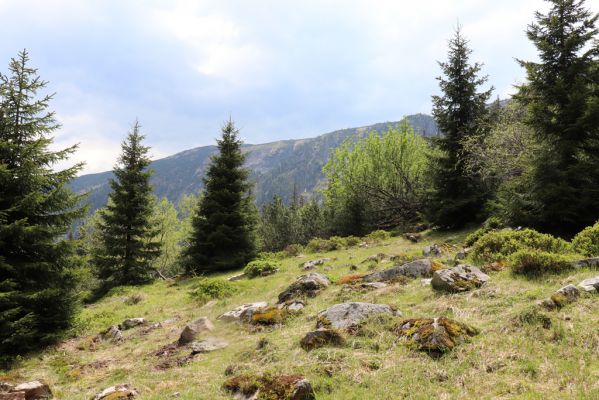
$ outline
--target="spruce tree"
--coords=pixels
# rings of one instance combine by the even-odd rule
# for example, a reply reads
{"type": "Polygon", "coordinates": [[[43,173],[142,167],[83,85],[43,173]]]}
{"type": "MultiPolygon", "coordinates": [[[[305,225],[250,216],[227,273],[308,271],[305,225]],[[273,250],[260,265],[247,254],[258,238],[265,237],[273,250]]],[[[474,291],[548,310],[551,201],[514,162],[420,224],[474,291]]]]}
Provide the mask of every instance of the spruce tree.
{"type": "Polygon", "coordinates": [[[73,193],[67,186],[81,168],[82,163],[63,170],[54,170],[56,162],[65,160],[76,150],[76,146],[57,151],[50,150],[51,136],[59,127],[54,115],[48,108],[53,95],[40,95],[47,84],[37,74],[37,70],[28,66],[28,53],[24,51],[9,63],[9,75],[0,74],[0,363],[9,362],[11,358],[55,341],[63,330],[69,327],[76,306],[74,269],[77,265],[73,241],[67,240],[66,235],[73,221],[84,215],[85,209],[79,205],[81,197],[73,193]]]}
{"type": "Polygon", "coordinates": [[[437,77],[442,94],[441,96],[433,96],[433,115],[443,135],[434,141],[438,151],[431,154],[432,188],[427,208],[428,218],[441,228],[457,228],[480,217],[483,206],[487,198],[487,192],[478,177],[468,173],[465,165],[468,155],[463,146],[463,141],[469,137],[482,134],[483,121],[487,114],[486,104],[491,94],[492,88],[486,91],[479,91],[479,87],[487,81],[487,76],[478,76],[482,65],[478,63],[470,64],[469,59],[472,51],[458,27],[453,38],[449,40],[448,62],[439,62],[444,77],[437,77]]]}
{"type": "Polygon", "coordinates": [[[151,264],[160,254],[160,244],[153,239],[158,229],[152,221],[153,207],[152,187],[149,182],[152,172],[148,167],[151,161],[148,156],[149,147],[142,145],[144,137],[140,132],[140,124],[136,122],[122,145],[122,153],[113,171],[115,178],[110,181],[111,191],[107,207],[102,211],[100,226],[102,244],[93,258],[97,273],[102,282],[103,289],[121,285],[133,285],[148,283],[155,277],[156,273],[151,264]]]}
{"type": "Polygon", "coordinates": [[[529,187],[522,188],[526,193],[518,197],[529,196],[533,199],[526,221],[538,229],[568,236],[595,222],[599,217],[599,44],[596,40],[598,31],[596,25],[597,17],[584,7],[584,1],[566,0],[551,0],[550,10],[545,14],[537,12],[535,16],[536,21],[528,26],[527,35],[538,50],[540,62],[520,61],[527,74],[527,82],[519,87],[518,100],[527,107],[528,115],[527,122],[543,146],[536,162],[529,187]]]}
{"type": "Polygon", "coordinates": [[[188,274],[197,274],[241,268],[254,258],[256,254],[255,232],[256,212],[248,180],[249,172],[243,168],[244,156],[241,151],[241,142],[238,138],[238,131],[231,120],[222,127],[222,137],[217,141],[219,153],[211,158],[211,164],[204,179],[205,192],[192,220],[192,231],[188,247],[183,251],[182,262],[188,274]]]}

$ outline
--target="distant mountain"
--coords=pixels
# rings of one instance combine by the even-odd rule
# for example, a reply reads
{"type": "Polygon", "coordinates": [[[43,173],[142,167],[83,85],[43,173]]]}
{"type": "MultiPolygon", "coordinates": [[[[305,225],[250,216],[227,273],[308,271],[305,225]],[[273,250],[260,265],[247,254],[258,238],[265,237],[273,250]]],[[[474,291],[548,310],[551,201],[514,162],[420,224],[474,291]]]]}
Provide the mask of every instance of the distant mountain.
{"type": "MultiPolygon", "coordinates": [[[[363,127],[339,130],[308,139],[287,140],[255,145],[244,145],[243,150],[246,154],[246,166],[251,170],[251,178],[255,185],[254,192],[257,204],[261,205],[271,200],[274,195],[278,195],[287,201],[291,198],[295,186],[298,193],[312,194],[325,183],[322,171],[332,149],[337,148],[345,139],[355,140],[365,136],[372,132],[382,133],[393,127],[397,126],[400,122],[386,122],[363,127]]],[[[216,146],[204,146],[181,152],[169,157],[153,161],[150,167],[155,171],[151,179],[157,197],[166,197],[176,204],[185,193],[196,193],[203,188],[202,178],[210,161],[210,156],[217,150],[216,146]]],[[[105,205],[110,189],[108,182],[113,176],[112,171],[93,174],[83,175],[74,180],[71,186],[76,192],[90,192],[88,199],[92,211],[105,205]]],[[[417,133],[427,137],[439,135],[438,129],[432,117],[424,114],[416,114],[406,117],[417,133]]]]}

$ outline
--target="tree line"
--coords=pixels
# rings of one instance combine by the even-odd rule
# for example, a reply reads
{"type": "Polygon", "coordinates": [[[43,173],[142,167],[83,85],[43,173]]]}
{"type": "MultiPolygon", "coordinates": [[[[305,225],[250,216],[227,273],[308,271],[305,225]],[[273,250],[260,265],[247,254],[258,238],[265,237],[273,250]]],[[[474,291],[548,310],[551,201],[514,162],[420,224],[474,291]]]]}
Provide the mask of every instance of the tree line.
{"type": "Polygon", "coordinates": [[[362,235],[377,228],[409,230],[423,223],[439,229],[456,229],[494,217],[507,225],[521,225],[568,237],[599,218],[599,49],[595,16],[584,7],[584,1],[552,0],[547,14],[537,13],[526,34],[538,50],[540,62],[518,60],[528,77],[510,100],[489,103],[493,88],[483,89],[488,77],[481,75],[482,64],[470,62],[471,50],[459,27],[449,42],[447,61],[441,62],[440,94],[433,97],[433,115],[443,135],[429,140],[416,134],[406,121],[382,135],[374,134],[357,141],[348,141],[333,151],[324,169],[327,180],[321,192],[322,201],[295,193],[289,205],[277,197],[257,211],[237,129],[232,120],[225,123],[201,193],[186,195],[178,205],[154,197],[149,181],[152,171],[140,124],[136,121],[122,144],[122,152],[115,167],[108,204],[84,220],[76,235],[68,234],[74,222],[86,216],[85,195],[72,192],[67,186],[82,168],[81,163],[61,171],[53,167],[76,151],[76,146],[57,151],[51,150],[52,134],[60,127],[48,106],[53,96],[42,94],[47,85],[28,64],[28,55],[25,50],[9,63],[8,75],[0,74],[0,361],[7,364],[16,356],[55,342],[69,327],[84,292],[90,300],[120,285],[136,285],[181,274],[190,276],[242,268],[262,251],[278,251],[292,244],[304,244],[316,237],[362,235]]]}

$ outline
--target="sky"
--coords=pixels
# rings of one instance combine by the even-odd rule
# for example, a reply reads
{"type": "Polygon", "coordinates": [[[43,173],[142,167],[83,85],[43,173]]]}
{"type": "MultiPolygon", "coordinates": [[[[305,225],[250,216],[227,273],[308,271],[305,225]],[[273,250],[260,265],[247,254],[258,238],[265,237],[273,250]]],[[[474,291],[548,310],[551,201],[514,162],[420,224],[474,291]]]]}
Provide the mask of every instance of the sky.
{"type": "MultiPolygon", "coordinates": [[[[5,72],[10,59],[25,47],[41,77],[49,82],[47,90],[56,94],[51,106],[62,126],[55,134],[55,149],[79,143],[79,149],[69,162],[86,161],[83,174],[111,170],[120,152],[120,144],[137,118],[140,122],[153,158],[161,158],[189,148],[213,144],[225,119],[233,118],[245,143],[261,143],[284,139],[312,137],[334,130],[400,119],[407,114],[431,112],[431,95],[439,93],[436,77],[441,74],[437,62],[447,58],[447,42],[459,22],[472,50],[472,61],[484,62],[483,73],[489,75],[489,84],[495,88],[494,96],[506,97],[514,91],[514,85],[523,82],[524,72],[515,59],[536,60],[536,52],[524,33],[536,10],[546,11],[548,4],[542,0],[363,0],[222,0],[218,1],[184,0],[145,1],[137,0],[0,0],[0,71],[5,72]]],[[[599,12],[599,0],[589,0],[586,4],[592,11],[599,12]]]]}

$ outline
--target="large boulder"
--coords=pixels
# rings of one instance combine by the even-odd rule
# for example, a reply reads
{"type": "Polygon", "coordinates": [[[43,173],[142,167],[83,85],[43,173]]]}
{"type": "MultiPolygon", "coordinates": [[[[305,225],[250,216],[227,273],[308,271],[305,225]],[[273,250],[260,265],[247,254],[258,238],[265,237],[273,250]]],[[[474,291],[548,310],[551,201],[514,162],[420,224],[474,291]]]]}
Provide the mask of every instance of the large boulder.
{"type": "Polygon", "coordinates": [[[229,343],[222,339],[213,337],[209,337],[201,341],[192,342],[190,346],[193,354],[205,353],[213,351],[227,347],[229,343]]]}
{"type": "Polygon", "coordinates": [[[308,380],[301,376],[297,375],[267,375],[259,376],[252,374],[241,374],[228,379],[223,384],[224,389],[234,394],[235,398],[239,400],[254,400],[259,398],[283,400],[315,400],[316,398],[314,391],[308,380]]]}
{"type": "Polygon", "coordinates": [[[330,345],[338,346],[344,344],[344,339],[342,335],[338,331],[334,329],[321,328],[319,329],[308,333],[300,340],[300,345],[304,350],[308,351],[325,346],[330,345]]]}
{"type": "Polygon", "coordinates": [[[476,329],[465,324],[443,317],[429,318],[410,319],[402,321],[395,327],[394,332],[404,341],[420,350],[443,353],[451,350],[456,346],[464,342],[470,337],[479,333],[476,329]]]}
{"type": "Polygon", "coordinates": [[[319,313],[318,316],[317,328],[353,329],[359,325],[365,319],[372,315],[381,314],[387,314],[395,316],[402,314],[387,304],[375,304],[359,302],[350,302],[335,305],[319,313]]]}
{"type": "Polygon", "coordinates": [[[434,262],[429,259],[422,259],[414,261],[405,264],[381,271],[375,272],[365,276],[361,279],[365,282],[380,282],[397,280],[401,277],[419,278],[424,277],[431,277],[435,269],[442,268],[440,264],[434,262]]]}
{"type": "Polygon", "coordinates": [[[211,321],[206,317],[202,317],[195,320],[189,324],[185,326],[181,333],[178,341],[178,345],[181,346],[185,345],[193,341],[199,333],[206,331],[213,331],[214,327],[211,321]]]}
{"type": "Polygon", "coordinates": [[[586,279],[581,282],[580,282],[578,286],[583,290],[587,292],[599,292],[599,276],[597,276],[592,278],[586,279]]]}
{"type": "Polygon", "coordinates": [[[99,393],[94,397],[94,400],[123,400],[132,399],[138,396],[138,391],[129,384],[120,384],[105,389],[99,393]]]}
{"type": "Polygon", "coordinates": [[[434,272],[431,284],[435,290],[450,292],[461,292],[480,287],[488,281],[489,277],[477,268],[469,265],[462,264],[455,267],[447,269],[442,269],[434,272]]]}
{"type": "Polygon", "coordinates": [[[221,320],[226,321],[250,322],[253,314],[256,310],[268,307],[268,302],[256,302],[244,304],[236,308],[221,315],[217,319],[221,320]]]}
{"type": "Polygon", "coordinates": [[[330,282],[328,278],[322,274],[318,273],[309,273],[309,274],[301,276],[278,296],[278,302],[283,303],[295,298],[310,297],[314,297],[322,290],[329,286],[330,282]]]}

